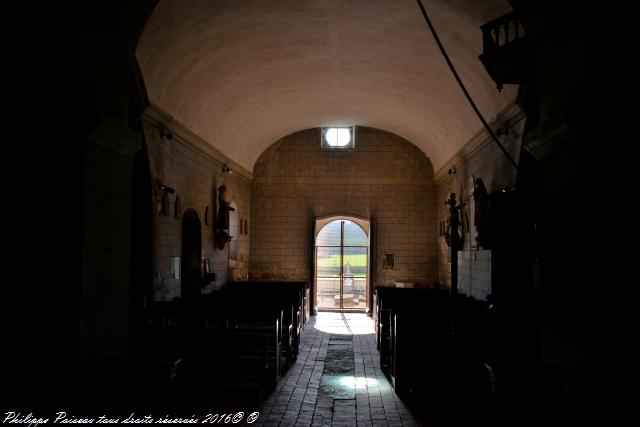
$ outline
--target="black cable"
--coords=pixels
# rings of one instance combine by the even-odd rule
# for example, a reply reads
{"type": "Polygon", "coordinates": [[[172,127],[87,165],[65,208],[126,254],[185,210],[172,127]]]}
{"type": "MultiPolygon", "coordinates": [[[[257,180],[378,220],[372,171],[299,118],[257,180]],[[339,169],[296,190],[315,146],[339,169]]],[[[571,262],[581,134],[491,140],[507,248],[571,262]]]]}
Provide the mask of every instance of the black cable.
{"type": "Polygon", "coordinates": [[[448,65],[464,94],[474,110],[478,117],[493,139],[498,145],[510,162],[512,163],[516,170],[519,170],[518,165],[500,142],[495,134],[491,129],[472,99],[454,67],[441,42],[429,18],[421,0],[417,0],[419,6],[436,42],[448,65]]]}

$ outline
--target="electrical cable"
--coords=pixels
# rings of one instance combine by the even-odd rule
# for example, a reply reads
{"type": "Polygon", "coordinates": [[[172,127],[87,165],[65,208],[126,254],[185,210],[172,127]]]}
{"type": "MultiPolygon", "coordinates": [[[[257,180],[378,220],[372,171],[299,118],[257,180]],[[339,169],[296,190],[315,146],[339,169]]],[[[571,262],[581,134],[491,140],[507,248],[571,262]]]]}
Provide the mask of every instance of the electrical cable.
{"type": "Polygon", "coordinates": [[[443,46],[430,20],[421,0],[416,0],[419,6],[431,32],[442,54],[460,87],[476,114],[492,138],[515,168],[516,170],[520,170],[518,165],[500,142],[497,137],[484,118],[474,102],[460,78],[457,72],[443,46]]]}

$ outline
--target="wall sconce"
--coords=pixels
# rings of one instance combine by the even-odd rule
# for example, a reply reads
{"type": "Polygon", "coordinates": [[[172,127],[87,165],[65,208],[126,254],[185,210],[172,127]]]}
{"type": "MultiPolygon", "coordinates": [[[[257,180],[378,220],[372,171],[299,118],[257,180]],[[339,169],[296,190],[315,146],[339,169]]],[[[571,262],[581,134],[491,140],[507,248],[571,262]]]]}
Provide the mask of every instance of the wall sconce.
{"type": "Polygon", "coordinates": [[[162,193],[168,193],[172,194],[175,193],[176,190],[175,189],[164,185],[159,182],[156,183],[156,184],[159,189],[162,193]]]}
{"type": "Polygon", "coordinates": [[[448,170],[448,174],[451,175],[456,175],[457,171],[456,170],[455,165],[451,165],[453,166],[448,170]]]}
{"type": "Polygon", "coordinates": [[[163,128],[163,129],[160,130],[160,135],[162,138],[166,138],[168,140],[172,140],[173,138],[173,137],[172,133],[163,128]]]}
{"type": "Polygon", "coordinates": [[[232,174],[232,172],[228,166],[227,165],[223,165],[222,167],[222,171],[223,173],[232,174]]]}

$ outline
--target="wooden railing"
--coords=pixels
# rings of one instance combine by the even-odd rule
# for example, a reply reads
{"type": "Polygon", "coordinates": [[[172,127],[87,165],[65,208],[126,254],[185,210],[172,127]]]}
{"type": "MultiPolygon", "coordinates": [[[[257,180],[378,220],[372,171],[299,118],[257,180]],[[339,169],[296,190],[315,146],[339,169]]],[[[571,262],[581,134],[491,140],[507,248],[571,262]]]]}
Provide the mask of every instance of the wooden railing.
{"type": "Polygon", "coordinates": [[[485,68],[495,82],[499,91],[503,88],[503,84],[519,84],[524,83],[529,79],[533,66],[529,52],[523,26],[519,18],[512,11],[481,26],[483,37],[483,52],[479,57],[485,68]]]}
{"type": "Polygon", "coordinates": [[[524,36],[524,29],[518,17],[512,11],[481,26],[483,37],[483,49],[485,54],[487,54],[509,44],[513,43],[520,39],[524,36]]]}

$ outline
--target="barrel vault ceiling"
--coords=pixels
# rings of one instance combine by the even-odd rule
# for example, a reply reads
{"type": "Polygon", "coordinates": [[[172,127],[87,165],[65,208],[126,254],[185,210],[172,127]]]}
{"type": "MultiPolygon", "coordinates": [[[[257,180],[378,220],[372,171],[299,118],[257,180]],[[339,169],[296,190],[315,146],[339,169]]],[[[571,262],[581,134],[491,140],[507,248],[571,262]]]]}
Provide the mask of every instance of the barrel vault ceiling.
{"type": "MultiPolygon", "coordinates": [[[[139,42],[137,56],[151,102],[216,148],[250,171],[260,154],[280,138],[298,130],[322,126],[358,125],[378,128],[397,134],[419,147],[431,160],[436,171],[482,128],[441,55],[414,0],[161,0],[153,11],[139,42]]],[[[488,121],[515,100],[516,88],[508,85],[500,94],[478,59],[482,49],[482,38],[479,26],[511,10],[506,0],[422,0],[442,41],[467,88],[488,121]]]]}

